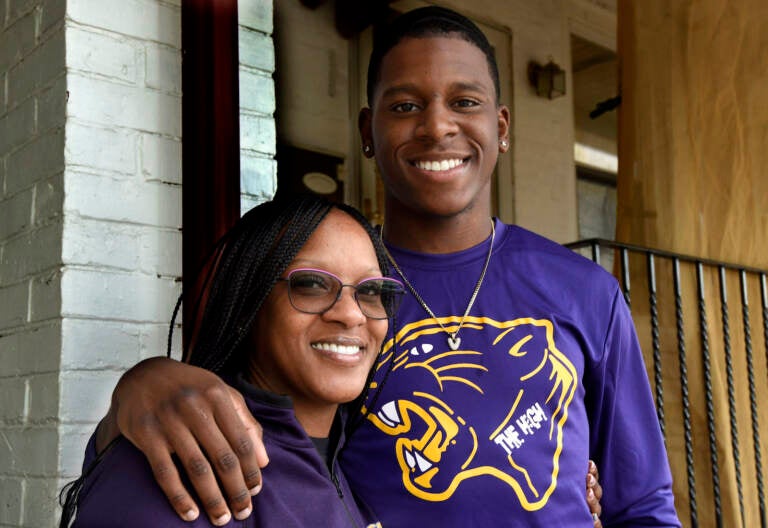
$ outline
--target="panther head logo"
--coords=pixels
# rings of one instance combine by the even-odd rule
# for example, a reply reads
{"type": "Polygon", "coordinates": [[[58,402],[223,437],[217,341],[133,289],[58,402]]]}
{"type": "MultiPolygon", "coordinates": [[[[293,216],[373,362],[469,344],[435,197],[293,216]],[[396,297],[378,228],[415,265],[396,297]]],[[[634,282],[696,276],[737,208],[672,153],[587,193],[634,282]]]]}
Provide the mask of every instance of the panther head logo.
{"type": "MultiPolygon", "coordinates": [[[[487,350],[462,349],[452,350],[447,347],[445,331],[432,319],[422,320],[406,326],[387,344],[377,369],[390,369],[400,378],[398,386],[420,388],[374,405],[367,417],[382,432],[393,437],[393,449],[402,473],[403,485],[414,495],[428,501],[445,501],[459,488],[479,477],[493,477],[511,487],[525,509],[537,510],[543,507],[556,487],[564,426],[568,418],[568,409],[575,393],[578,379],[575,367],[555,344],[553,323],[548,320],[525,318],[501,322],[482,317],[466,317],[460,334],[465,343],[478,342],[473,337],[492,336],[487,350]]],[[[439,319],[448,332],[455,332],[460,318],[454,316],[439,319]]]]}

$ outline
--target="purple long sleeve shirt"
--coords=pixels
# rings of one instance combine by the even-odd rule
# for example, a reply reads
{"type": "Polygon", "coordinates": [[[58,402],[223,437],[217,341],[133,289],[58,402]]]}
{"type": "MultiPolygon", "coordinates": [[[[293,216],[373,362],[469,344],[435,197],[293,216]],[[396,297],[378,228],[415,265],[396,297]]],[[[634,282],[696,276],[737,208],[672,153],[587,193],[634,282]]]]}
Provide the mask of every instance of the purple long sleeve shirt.
{"type": "Polygon", "coordinates": [[[496,238],[487,273],[475,301],[458,334],[459,347],[450,349],[447,332],[456,332],[484,265],[490,242],[453,254],[423,254],[389,247],[398,265],[445,328],[440,326],[413,295],[405,296],[397,317],[398,331],[394,347],[389,343],[375,380],[379,385],[390,367],[391,371],[365,425],[354,434],[341,461],[353,487],[374,509],[385,527],[418,526],[592,527],[592,520],[585,498],[585,477],[590,456],[597,461],[603,490],[601,518],[604,526],[680,527],[673,503],[670,472],[642,358],[630,313],[614,278],[592,262],[559,245],[523,229],[496,222],[496,238]]]}

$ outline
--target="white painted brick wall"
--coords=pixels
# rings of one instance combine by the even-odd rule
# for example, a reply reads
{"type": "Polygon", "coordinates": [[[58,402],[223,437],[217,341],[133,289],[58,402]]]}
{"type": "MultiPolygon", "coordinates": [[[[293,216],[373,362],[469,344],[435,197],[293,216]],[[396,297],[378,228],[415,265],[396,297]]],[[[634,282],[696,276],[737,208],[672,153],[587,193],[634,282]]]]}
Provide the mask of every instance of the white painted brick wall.
{"type": "MultiPolygon", "coordinates": [[[[46,35],[53,29],[54,29],[63,22],[66,12],[67,3],[60,0],[42,0],[39,4],[41,7],[39,15],[39,31],[42,36],[46,35]]],[[[13,3],[12,1],[10,7],[13,8],[13,3]]],[[[21,4],[23,2],[17,2],[17,4],[21,4]]]]}
{"type": "Polygon", "coordinates": [[[178,138],[181,133],[181,115],[180,96],[149,89],[143,86],[123,84],[105,79],[93,77],[85,77],[77,72],[68,75],[67,82],[69,94],[68,117],[105,126],[112,126],[135,130],[154,132],[178,138]]]}
{"type": "Polygon", "coordinates": [[[55,447],[57,443],[58,431],[56,425],[52,424],[44,427],[8,426],[3,432],[3,441],[0,445],[0,460],[10,460],[10,466],[6,471],[11,475],[17,476],[28,475],[46,477],[57,473],[58,458],[55,447]]]}
{"type": "Polygon", "coordinates": [[[273,31],[273,0],[238,0],[238,20],[241,27],[256,30],[268,35],[271,35],[273,31]]]}
{"type": "Polygon", "coordinates": [[[4,403],[0,418],[0,526],[55,526],[55,498],[63,477],[77,474],[85,441],[109,402],[109,393],[122,370],[142,357],[156,353],[179,288],[176,278],[180,271],[180,2],[130,1],[33,0],[2,2],[0,21],[0,360],[0,397],[4,403]],[[70,19],[64,28],[65,7],[70,19]]]}
{"type": "Polygon", "coordinates": [[[241,65],[246,65],[253,68],[267,72],[271,72],[275,70],[275,66],[274,45],[271,36],[265,30],[259,31],[258,28],[242,26],[242,16],[241,23],[239,30],[238,42],[239,58],[241,65]]]}
{"type": "Polygon", "coordinates": [[[92,267],[104,267],[127,271],[136,271],[148,274],[158,274],[162,276],[176,276],[178,272],[179,250],[181,246],[181,232],[177,230],[163,229],[159,227],[103,221],[80,217],[67,219],[67,236],[63,249],[64,261],[74,264],[92,267]]]}
{"type": "MultiPolygon", "coordinates": [[[[107,320],[157,323],[169,321],[171,312],[180,291],[178,282],[172,278],[166,278],[134,273],[115,272],[103,269],[76,268],[68,266],[61,275],[62,315],[69,317],[98,318],[107,320]]],[[[114,350],[117,355],[122,351],[114,350]]]]}
{"type": "Polygon", "coordinates": [[[181,167],[178,161],[181,157],[181,145],[179,141],[155,134],[146,133],[141,135],[141,143],[139,152],[141,156],[141,171],[145,180],[181,184],[181,167]]]}
{"type": "Polygon", "coordinates": [[[65,157],[66,161],[62,255],[63,269],[58,278],[61,294],[62,339],[61,350],[58,464],[59,476],[71,478],[79,474],[84,445],[109,403],[110,393],[122,372],[143,357],[165,352],[153,338],[151,352],[145,353],[145,335],[165,334],[170,314],[180,290],[181,256],[181,103],[180,3],[157,0],[80,0],[68,2],[67,51],[67,86],[68,94],[65,157]]]}
{"type": "Polygon", "coordinates": [[[254,154],[247,152],[241,152],[241,190],[244,195],[252,196],[262,201],[267,200],[274,194],[276,187],[276,182],[277,174],[275,161],[269,156],[254,154]]]}
{"type": "Polygon", "coordinates": [[[28,189],[12,196],[5,200],[3,206],[0,210],[0,239],[5,240],[15,235],[28,228],[31,222],[31,215],[34,189],[28,189]]]}
{"type": "Polygon", "coordinates": [[[42,179],[36,182],[34,188],[34,201],[32,213],[34,223],[40,225],[50,222],[62,215],[61,205],[63,201],[63,173],[59,173],[48,178],[42,179]]]}
{"type": "Polygon", "coordinates": [[[270,117],[249,114],[241,111],[240,128],[240,140],[241,150],[270,155],[274,155],[276,148],[276,140],[275,121],[270,117]]]}
{"type": "Polygon", "coordinates": [[[49,65],[62,63],[64,59],[64,33],[60,30],[50,35],[48,39],[42,42],[29,53],[23,60],[12,67],[8,72],[8,103],[12,106],[21,101],[28,100],[29,94],[50,83],[50,72],[49,65]]]}
{"type": "Polygon", "coordinates": [[[27,318],[30,323],[46,323],[59,318],[61,309],[61,299],[60,276],[61,272],[58,270],[52,270],[34,277],[30,280],[29,299],[27,318]]]}
{"type": "Polygon", "coordinates": [[[136,154],[137,132],[111,127],[101,127],[79,123],[71,118],[67,125],[66,134],[67,138],[65,152],[68,168],[83,167],[101,172],[114,172],[132,176],[136,173],[136,154]]]}
{"type": "Polygon", "coordinates": [[[28,230],[20,235],[6,240],[5,245],[5,256],[0,265],[0,281],[5,284],[13,284],[24,281],[31,274],[37,275],[41,273],[55,268],[59,265],[61,258],[61,224],[54,223],[34,230],[28,230]]]}
{"type": "Polygon", "coordinates": [[[67,14],[74,22],[118,35],[125,35],[134,38],[138,41],[144,41],[164,43],[178,50],[181,44],[181,31],[179,2],[166,2],[154,0],[70,0],[67,4],[67,14]]]}
{"type": "MultiPolygon", "coordinates": [[[[79,428],[86,440],[88,435],[92,432],[94,424],[103,417],[109,406],[110,394],[123,370],[101,370],[95,371],[89,370],[87,371],[62,371],[59,381],[62,402],[66,402],[66,406],[62,405],[59,418],[64,426],[71,426],[77,424],[85,424],[86,428],[79,428]]],[[[75,454],[75,460],[82,461],[84,442],[80,447],[80,452],[75,454]]],[[[66,430],[71,434],[78,434],[78,428],[70,427],[66,430]]],[[[73,461],[62,460],[62,464],[69,464],[73,461]]],[[[114,351],[104,350],[106,354],[114,351]]]]}
{"type": "Polygon", "coordinates": [[[59,427],[60,434],[59,441],[59,445],[61,464],[59,468],[61,479],[60,489],[68,483],[77,478],[81,474],[83,453],[83,445],[87,444],[90,435],[90,431],[86,431],[80,424],[75,425],[63,425],[59,427]]]}
{"type": "Polygon", "coordinates": [[[58,472],[57,441],[59,352],[60,348],[59,295],[50,290],[50,277],[61,265],[61,208],[65,109],[63,3],[47,0],[3,1],[0,19],[0,399],[3,403],[0,415],[0,526],[49,526],[54,518],[54,493],[40,494],[44,490],[54,491],[58,472]],[[45,297],[46,310],[33,309],[45,297]]]}
{"type": "MultiPolygon", "coordinates": [[[[11,151],[6,157],[6,195],[11,195],[37,182],[63,172],[64,166],[64,128],[55,128],[36,135],[28,142],[16,150],[11,151]]],[[[58,210],[61,211],[61,203],[58,201],[58,210]]],[[[60,179],[57,183],[61,184],[60,179]]]]}
{"type": "Polygon", "coordinates": [[[181,62],[178,49],[161,44],[156,44],[148,43],[146,47],[146,67],[145,72],[146,86],[171,93],[177,94],[181,94],[181,62]]]}
{"type": "MultiPolygon", "coordinates": [[[[0,367],[0,527],[55,527],[58,515],[55,498],[62,485],[79,473],[83,448],[96,423],[109,405],[109,395],[119,375],[137,360],[165,352],[168,320],[180,288],[181,252],[181,99],[180,0],[0,0],[0,367]]],[[[272,0],[240,0],[243,137],[243,203],[252,205],[273,196],[276,183],[273,71],[272,0]]],[[[178,356],[180,335],[177,331],[173,349],[178,356]]]]}
{"type": "Polygon", "coordinates": [[[0,127],[0,152],[8,153],[32,137],[35,132],[35,103],[34,99],[30,98],[16,106],[10,107],[8,111],[3,117],[0,127]]]}
{"type": "Polygon", "coordinates": [[[181,226],[181,192],[179,186],[164,185],[158,182],[146,182],[103,174],[78,172],[75,168],[67,171],[66,182],[65,212],[68,214],[114,221],[177,228],[181,226]]]}
{"type": "Polygon", "coordinates": [[[0,526],[16,526],[16,524],[21,517],[21,511],[23,492],[23,483],[20,479],[12,478],[0,477],[0,488],[2,491],[2,508],[0,508],[0,526]]]}
{"type": "Polygon", "coordinates": [[[123,81],[127,83],[135,84],[138,80],[138,69],[140,65],[138,58],[142,48],[130,38],[112,33],[98,32],[94,28],[73,26],[67,28],[67,67],[70,72],[75,71],[123,81]]]}
{"type": "Polygon", "coordinates": [[[28,283],[21,283],[12,285],[4,285],[0,291],[2,295],[3,301],[0,305],[0,328],[7,329],[23,325],[27,318],[29,289],[28,283]]]}
{"type": "Polygon", "coordinates": [[[23,423],[26,413],[26,403],[28,395],[29,384],[29,380],[24,378],[19,377],[5,379],[2,385],[0,385],[0,401],[4,402],[0,411],[0,419],[6,425],[23,423]]]}
{"type": "Polygon", "coordinates": [[[60,488],[60,480],[46,477],[38,477],[34,475],[25,476],[24,485],[24,507],[21,513],[22,517],[20,525],[26,528],[51,526],[51,519],[56,517],[58,514],[55,500],[58,496],[60,488]]]}
{"type": "Polygon", "coordinates": [[[11,378],[37,373],[52,372],[59,368],[59,361],[58,352],[61,348],[60,331],[61,325],[59,321],[41,325],[28,325],[27,327],[14,332],[4,332],[0,340],[0,348],[3,354],[3,360],[0,364],[0,379],[10,382],[11,378]],[[40,353],[31,353],[36,350],[40,353]],[[56,351],[50,354],[49,351],[56,351]]]}
{"type": "Polygon", "coordinates": [[[107,369],[124,370],[137,362],[140,358],[142,324],[118,321],[108,321],[93,319],[85,319],[67,318],[62,321],[62,357],[61,368],[68,371],[77,370],[94,370],[107,369]],[[109,353],[112,349],[121,351],[121,354],[109,353]]]}
{"type": "Polygon", "coordinates": [[[275,69],[274,45],[271,40],[273,12],[272,0],[238,0],[239,42],[238,50],[240,65],[239,72],[241,172],[241,212],[244,213],[256,205],[272,198],[277,187],[277,167],[274,158],[276,151],[276,134],[274,118],[275,106],[275,91],[272,75],[275,69]]]}
{"type": "Polygon", "coordinates": [[[20,59],[26,55],[35,47],[36,41],[36,34],[35,29],[36,19],[34,11],[30,11],[20,16],[16,13],[11,12],[9,18],[4,21],[3,33],[0,37],[0,69],[7,73],[10,67],[18,63],[20,59]]]}

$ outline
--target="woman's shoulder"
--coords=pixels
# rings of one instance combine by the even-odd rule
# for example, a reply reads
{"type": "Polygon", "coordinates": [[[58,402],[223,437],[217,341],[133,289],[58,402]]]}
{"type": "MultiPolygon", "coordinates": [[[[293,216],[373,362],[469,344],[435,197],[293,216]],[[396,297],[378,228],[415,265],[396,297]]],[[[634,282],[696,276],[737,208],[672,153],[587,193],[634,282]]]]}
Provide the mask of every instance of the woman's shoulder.
{"type": "Polygon", "coordinates": [[[155,479],[145,456],[126,439],[121,436],[100,458],[94,461],[92,467],[85,468],[86,475],[77,500],[77,511],[73,528],[93,528],[107,526],[117,527],[156,526],[187,528],[191,527],[212,526],[203,516],[193,523],[182,521],[172,508],[155,479]]]}

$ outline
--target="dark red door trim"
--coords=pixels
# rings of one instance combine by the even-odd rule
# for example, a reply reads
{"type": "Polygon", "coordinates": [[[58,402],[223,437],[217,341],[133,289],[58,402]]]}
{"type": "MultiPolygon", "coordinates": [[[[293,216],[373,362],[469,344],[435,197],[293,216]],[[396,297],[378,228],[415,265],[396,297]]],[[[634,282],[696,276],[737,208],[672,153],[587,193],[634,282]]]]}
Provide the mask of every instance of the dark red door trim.
{"type": "Polygon", "coordinates": [[[199,287],[192,282],[217,241],[240,217],[239,160],[238,32],[237,11],[237,0],[183,0],[181,11],[182,35],[182,154],[183,172],[182,205],[183,274],[185,301],[183,308],[184,342],[188,344],[193,320],[192,312],[199,287]]]}

